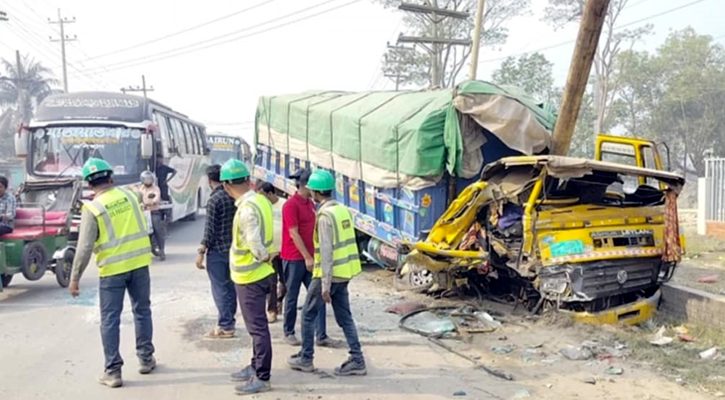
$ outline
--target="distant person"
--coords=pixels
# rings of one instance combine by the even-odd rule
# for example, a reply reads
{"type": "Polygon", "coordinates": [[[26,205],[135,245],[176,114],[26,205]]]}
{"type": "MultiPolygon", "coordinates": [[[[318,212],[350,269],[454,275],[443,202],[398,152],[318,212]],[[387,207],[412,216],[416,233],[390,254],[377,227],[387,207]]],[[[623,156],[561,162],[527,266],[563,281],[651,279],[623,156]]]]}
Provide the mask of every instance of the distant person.
{"type": "Polygon", "coordinates": [[[198,252],[196,263],[197,268],[202,269],[206,268],[210,280],[213,299],[218,311],[218,321],[216,326],[206,336],[217,339],[226,339],[235,337],[237,302],[236,290],[230,275],[229,258],[229,252],[232,242],[232,236],[233,222],[236,211],[235,201],[224,189],[220,180],[220,165],[212,165],[206,169],[207,176],[212,192],[206,207],[206,217],[204,234],[198,252]],[[204,266],[204,257],[206,257],[206,266],[204,266]]]}
{"type": "MultiPolygon", "coordinates": [[[[306,186],[311,173],[304,168],[289,176],[296,181],[297,191],[284,205],[283,210],[282,244],[281,251],[286,287],[283,327],[284,338],[285,342],[292,346],[300,346],[301,342],[295,335],[295,327],[297,315],[297,304],[301,286],[309,287],[312,278],[314,246],[313,240],[315,221],[315,209],[311,192],[306,186]]],[[[325,305],[324,302],[318,315],[316,333],[319,346],[336,347],[337,343],[328,337],[326,331],[326,322],[325,305]]]]}
{"type": "MultiPolygon", "coordinates": [[[[165,164],[163,156],[159,154],[157,157],[156,166],[156,174],[157,182],[160,192],[162,202],[171,202],[168,183],[177,175],[177,170],[165,164]]],[[[162,209],[162,215],[166,224],[168,225],[170,209],[162,209]]]]}
{"type": "Polygon", "coordinates": [[[9,182],[5,176],[0,176],[0,235],[4,235],[13,232],[17,206],[16,199],[8,190],[9,182]]]}
{"type": "Polygon", "coordinates": [[[159,207],[161,202],[160,189],[155,183],[155,179],[154,174],[149,171],[143,171],[140,176],[141,184],[138,189],[144,210],[150,211],[153,230],[152,236],[156,246],[156,254],[162,262],[166,259],[165,248],[166,235],[162,212],[159,207]]]}
{"type": "Polygon", "coordinates": [[[282,209],[287,200],[276,195],[276,191],[273,185],[267,182],[263,182],[257,187],[258,192],[263,195],[271,202],[274,216],[274,231],[273,244],[274,252],[272,255],[272,265],[276,271],[272,278],[272,290],[268,296],[267,314],[269,323],[276,323],[279,312],[283,309],[281,302],[286,291],[283,274],[282,261],[279,254],[281,249],[282,235],[282,209]]]}
{"type": "Polygon", "coordinates": [[[155,349],[152,342],[153,326],[150,302],[150,281],[149,266],[152,260],[150,239],[146,234],[147,226],[137,195],[130,191],[114,186],[113,169],[106,161],[90,158],[84,165],[82,175],[95,195],[93,201],[85,204],[82,212],[76,254],[73,264],[69,289],[71,295],[76,298],[80,293],[79,282],[94,252],[99,280],[98,288],[101,317],[101,335],[105,358],[104,374],[98,379],[100,383],[113,389],[123,385],[121,370],[124,364],[119,350],[121,317],[126,291],[129,295],[136,334],[136,354],[139,360],[139,374],[149,374],[156,368],[155,349]]]}

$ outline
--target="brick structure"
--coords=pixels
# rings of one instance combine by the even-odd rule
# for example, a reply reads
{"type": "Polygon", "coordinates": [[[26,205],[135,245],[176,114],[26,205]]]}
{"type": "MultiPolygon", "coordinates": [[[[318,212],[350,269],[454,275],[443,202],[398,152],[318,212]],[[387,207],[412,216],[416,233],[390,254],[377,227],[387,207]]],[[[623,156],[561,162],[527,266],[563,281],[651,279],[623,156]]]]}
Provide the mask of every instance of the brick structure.
{"type": "Polygon", "coordinates": [[[706,223],[707,235],[713,236],[725,239],[725,222],[713,221],[707,221],[706,223]]]}
{"type": "Polygon", "coordinates": [[[718,295],[691,288],[670,283],[663,286],[663,293],[662,302],[660,306],[660,312],[679,320],[684,320],[692,323],[706,326],[725,331],[725,296],[718,295]]]}

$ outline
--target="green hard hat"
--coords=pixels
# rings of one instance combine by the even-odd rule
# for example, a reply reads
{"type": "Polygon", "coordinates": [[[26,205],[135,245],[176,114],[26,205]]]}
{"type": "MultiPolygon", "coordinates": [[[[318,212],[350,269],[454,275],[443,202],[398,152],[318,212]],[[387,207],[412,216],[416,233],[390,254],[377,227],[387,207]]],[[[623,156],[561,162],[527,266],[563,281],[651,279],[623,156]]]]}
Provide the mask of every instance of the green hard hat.
{"type": "Polygon", "coordinates": [[[240,179],[247,178],[251,175],[245,163],[237,159],[230,159],[226,162],[225,162],[221,168],[220,175],[220,180],[223,182],[234,181],[240,179]]]}
{"type": "Polygon", "coordinates": [[[313,191],[325,192],[326,191],[332,191],[336,187],[335,179],[331,173],[325,170],[319,169],[312,173],[309,179],[307,184],[307,188],[313,191]]]}
{"type": "Polygon", "coordinates": [[[83,179],[90,182],[97,179],[107,177],[113,175],[113,169],[109,163],[104,160],[96,158],[89,158],[84,165],[82,171],[83,179]]]}

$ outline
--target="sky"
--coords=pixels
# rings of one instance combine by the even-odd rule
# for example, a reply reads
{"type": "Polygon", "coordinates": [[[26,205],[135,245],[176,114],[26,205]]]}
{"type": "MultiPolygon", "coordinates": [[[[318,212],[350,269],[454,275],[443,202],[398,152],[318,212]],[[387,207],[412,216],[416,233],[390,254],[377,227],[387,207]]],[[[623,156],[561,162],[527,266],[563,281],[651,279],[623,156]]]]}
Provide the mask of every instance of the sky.
{"type": "MultiPolygon", "coordinates": [[[[392,45],[399,33],[405,33],[401,12],[385,8],[368,0],[134,0],[114,1],[80,0],[0,0],[0,11],[5,11],[10,21],[0,23],[0,58],[15,60],[15,49],[29,54],[51,68],[58,79],[62,79],[60,43],[49,41],[59,37],[58,24],[48,24],[48,18],[58,20],[58,8],[62,16],[75,21],[65,25],[66,36],[77,39],[66,44],[69,91],[119,91],[121,87],[140,86],[142,74],[154,89],[149,96],[207,125],[209,131],[228,132],[252,141],[255,110],[259,96],[315,90],[391,90],[395,85],[380,73],[381,58],[389,41],[392,45]]],[[[621,24],[636,23],[631,27],[654,24],[654,34],[637,44],[637,49],[652,51],[662,44],[669,32],[691,26],[699,33],[711,35],[725,45],[725,0],[632,0],[620,18],[621,24]]],[[[533,0],[529,15],[513,19],[508,23],[509,37],[504,47],[481,49],[478,79],[487,79],[505,57],[539,49],[552,62],[557,85],[564,85],[578,26],[572,25],[556,31],[541,20],[546,0],[533,0]]]]}

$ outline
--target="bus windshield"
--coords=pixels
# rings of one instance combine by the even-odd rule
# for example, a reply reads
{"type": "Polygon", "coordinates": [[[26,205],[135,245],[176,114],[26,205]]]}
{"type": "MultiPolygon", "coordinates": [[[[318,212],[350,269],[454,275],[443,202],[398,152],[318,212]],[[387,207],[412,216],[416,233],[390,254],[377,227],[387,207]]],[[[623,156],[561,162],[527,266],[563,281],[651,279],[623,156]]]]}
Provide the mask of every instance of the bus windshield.
{"type": "Polygon", "coordinates": [[[211,160],[212,164],[223,165],[228,160],[234,158],[241,160],[242,155],[241,152],[241,143],[240,139],[231,137],[221,136],[209,136],[208,138],[211,149],[211,160]]]}
{"type": "Polygon", "coordinates": [[[33,173],[39,175],[68,176],[80,176],[85,162],[91,157],[103,159],[113,166],[116,175],[137,176],[146,168],[146,162],[140,157],[140,138],[142,133],[141,129],[118,126],[94,126],[69,126],[42,128],[35,129],[31,132],[32,142],[32,156],[31,163],[33,173]]]}
{"type": "Polygon", "coordinates": [[[213,149],[211,153],[211,159],[212,165],[216,164],[223,165],[227,160],[235,158],[240,160],[240,154],[238,150],[225,150],[213,149]]]}

